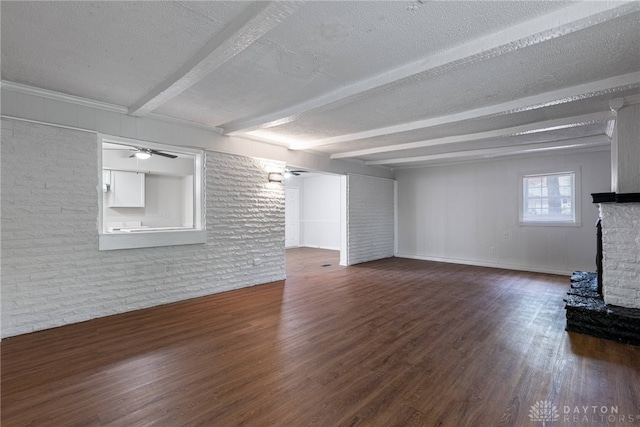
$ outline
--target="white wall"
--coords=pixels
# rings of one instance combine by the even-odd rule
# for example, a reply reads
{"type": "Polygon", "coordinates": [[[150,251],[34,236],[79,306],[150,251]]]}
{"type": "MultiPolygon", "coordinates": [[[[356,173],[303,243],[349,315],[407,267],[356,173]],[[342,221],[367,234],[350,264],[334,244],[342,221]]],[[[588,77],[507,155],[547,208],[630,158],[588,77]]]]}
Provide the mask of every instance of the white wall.
{"type": "Polygon", "coordinates": [[[207,240],[205,244],[107,251],[98,251],[98,197],[103,193],[98,187],[97,134],[21,121],[3,119],[1,171],[2,197],[2,269],[2,336],[5,337],[113,314],[253,285],[285,279],[284,248],[284,186],[267,182],[267,168],[283,168],[283,163],[206,151],[206,214],[207,240]]]}
{"type": "Polygon", "coordinates": [[[184,185],[182,177],[152,174],[145,174],[145,206],[137,208],[129,207],[122,207],[112,208],[108,206],[109,193],[103,193],[104,223],[137,221],[142,223],[142,225],[152,227],[180,227],[185,221],[183,217],[183,189],[184,185]]]}
{"type": "Polygon", "coordinates": [[[292,175],[285,178],[285,188],[297,189],[298,193],[297,203],[291,200],[287,201],[286,209],[297,209],[297,214],[284,212],[287,220],[293,222],[289,225],[289,229],[284,231],[288,247],[298,247],[303,246],[303,240],[301,223],[304,193],[304,180],[302,177],[292,175]],[[287,235],[288,232],[292,235],[287,235]]]}
{"type": "Polygon", "coordinates": [[[340,218],[340,180],[339,176],[321,175],[303,179],[304,187],[301,210],[302,214],[301,225],[302,242],[303,246],[335,250],[340,250],[340,235],[341,231],[340,218]]]}
{"type": "MultiPolygon", "coordinates": [[[[91,103],[67,102],[49,94],[40,96],[2,89],[2,156],[1,161],[2,207],[2,266],[2,337],[10,336],[113,314],[282,279],[285,274],[284,251],[284,185],[267,182],[268,169],[282,170],[287,162],[302,168],[341,174],[353,172],[386,177],[394,176],[391,171],[304,152],[294,152],[282,147],[221,135],[212,130],[177,122],[128,116],[91,103]],[[207,239],[205,244],[122,250],[98,251],[98,198],[103,194],[98,185],[98,141],[96,132],[159,143],[205,149],[206,211],[207,239]]],[[[348,239],[364,241],[366,236],[359,237],[355,230],[348,239]]],[[[360,212],[357,208],[350,216],[355,222],[360,212]]]]}
{"type": "Polygon", "coordinates": [[[607,192],[610,185],[610,165],[609,150],[589,153],[520,158],[435,167],[400,170],[396,172],[398,187],[398,256],[526,270],[566,274],[576,270],[594,271],[596,246],[595,223],[598,213],[589,193],[607,192]],[[581,195],[582,225],[578,227],[520,226],[518,220],[520,174],[557,167],[560,171],[570,166],[581,166],[581,195]]]}
{"type": "Polygon", "coordinates": [[[336,250],[341,250],[341,209],[342,197],[340,191],[340,177],[335,175],[314,175],[307,177],[303,175],[287,178],[286,186],[290,188],[298,188],[300,204],[299,210],[300,218],[300,246],[336,250]]]}
{"type": "Polygon", "coordinates": [[[194,175],[189,175],[181,178],[181,182],[182,198],[180,202],[181,210],[181,226],[186,227],[194,227],[194,175]]]}
{"type": "Polygon", "coordinates": [[[347,264],[351,265],[360,263],[394,256],[394,247],[395,241],[394,237],[395,185],[393,180],[352,174],[348,174],[347,181],[347,264]]]}

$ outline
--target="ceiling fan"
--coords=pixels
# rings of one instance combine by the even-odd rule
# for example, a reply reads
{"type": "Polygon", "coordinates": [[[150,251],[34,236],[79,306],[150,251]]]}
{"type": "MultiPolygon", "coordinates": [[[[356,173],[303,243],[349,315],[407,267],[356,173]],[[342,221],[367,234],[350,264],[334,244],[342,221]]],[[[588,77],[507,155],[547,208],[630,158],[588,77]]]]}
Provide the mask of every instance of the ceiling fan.
{"type": "Polygon", "coordinates": [[[287,174],[287,173],[295,176],[299,176],[302,173],[307,173],[310,171],[304,170],[293,170],[290,168],[286,168],[285,170],[285,174],[287,174]]]}
{"type": "Polygon", "coordinates": [[[136,147],[134,152],[128,157],[132,158],[135,157],[139,159],[147,159],[153,155],[157,155],[173,159],[177,158],[179,156],[167,153],[156,150],[145,148],[140,148],[136,147]]]}

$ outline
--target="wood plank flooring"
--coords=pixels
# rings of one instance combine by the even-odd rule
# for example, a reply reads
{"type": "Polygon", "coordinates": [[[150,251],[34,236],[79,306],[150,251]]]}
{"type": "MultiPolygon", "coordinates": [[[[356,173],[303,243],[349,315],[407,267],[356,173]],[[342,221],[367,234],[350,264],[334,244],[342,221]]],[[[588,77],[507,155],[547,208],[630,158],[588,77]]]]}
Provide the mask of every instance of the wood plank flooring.
{"type": "Polygon", "coordinates": [[[640,348],[566,332],[563,297],[570,286],[567,277],[393,258],[349,267],[338,266],[338,252],[310,249],[287,250],[287,280],[2,340],[2,426],[368,426],[543,426],[542,420],[530,420],[532,405],[545,400],[556,406],[559,418],[548,426],[640,425],[640,348]]]}

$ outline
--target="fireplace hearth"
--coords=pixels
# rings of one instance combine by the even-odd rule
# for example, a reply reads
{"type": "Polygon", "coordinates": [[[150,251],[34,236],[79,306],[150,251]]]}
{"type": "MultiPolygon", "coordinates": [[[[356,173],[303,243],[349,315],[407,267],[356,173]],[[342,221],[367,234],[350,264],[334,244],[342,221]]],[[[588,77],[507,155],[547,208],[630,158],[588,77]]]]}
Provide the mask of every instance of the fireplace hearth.
{"type": "Polygon", "coordinates": [[[567,320],[566,331],[584,334],[628,344],[640,345],[640,310],[609,305],[606,305],[602,296],[598,291],[598,275],[593,272],[575,271],[571,277],[571,287],[565,299],[566,316],[567,320]]]}

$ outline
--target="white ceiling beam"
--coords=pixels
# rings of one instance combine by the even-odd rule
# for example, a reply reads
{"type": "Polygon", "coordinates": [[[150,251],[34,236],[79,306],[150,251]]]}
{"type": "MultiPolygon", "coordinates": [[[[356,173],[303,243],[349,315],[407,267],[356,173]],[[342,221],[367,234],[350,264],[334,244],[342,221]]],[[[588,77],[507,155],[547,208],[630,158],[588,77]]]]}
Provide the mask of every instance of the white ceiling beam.
{"type": "Polygon", "coordinates": [[[295,12],[299,6],[301,2],[264,2],[258,1],[251,4],[234,20],[202,47],[198,52],[167,78],[139,100],[128,108],[128,114],[135,116],[142,116],[154,110],[192,86],[214,71],[235,56],[246,49],[268,32],[280,24],[295,12]]]}
{"type": "Polygon", "coordinates": [[[458,135],[414,142],[383,146],[367,149],[357,150],[332,154],[331,159],[349,158],[405,150],[415,149],[439,145],[449,144],[512,136],[523,134],[537,133],[587,125],[596,122],[603,122],[615,118],[615,114],[612,110],[585,115],[563,118],[528,124],[512,127],[470,134],[458,135]]]}
{"type": "Polygon", "coordinates": [[[127,108],[119,105],[98,101],[71,95],[17,83],[5,80],[1,80],[0,85],[2,89],[24,94],[73,104],[96,109],[123,114],[127,114],[127,108]]]}
{"type": "MultiPolygon", "coordinates": [[[[105,111],[113,112],[121,114],[128,114],[127,107],[80,97],[47,90],[3,80],[0,83],[2,90],[9,90],[15,92],[68,103],[105,111]]],[[[160,121],[201,128],[222,134],[222,129],[214,126],[173,117],[154,113],[148,113],[146,118],[160,121]]]]}
{"type": "Polygon", "coordinates": [[[506,114],[532,110],[548,106],[574,101],[585,98],[585,95],[592,96],[608,93],[614,89],[640,85],[640,71],[558,90],[547,92],[502,103],[465,111],[458,113],[375,129],[318,140],[301,142],[290,145],[291,150],[301,150],[362,139],[394,134],[474,119],[500,114],[506,114]]]}
{"type": "Polygon", "coordinates": [[[310,111],[361,96],[366,92],[394,83],[411,76],[444,67],[448,69],[462,67],[471,62],[476,62],[551,40],[598,24],[640,10],[639,2],[598,1],[600,2],[581,2],[485,36],[417,61],[362,80],[338,90],[281,110],[261,116],[229,122],[222,126],[225,130],[225,134],[232,135],[280,125],[294,121],[310,111]]]}
{"type": "Polygon", "coordinates": [[[394,165],[444,160],[453,160],[463,158],[491,158],[509,155],[523,154],[535,152],[575,148],[583,148],[601,145],[604,146],[610,143],[606,135],[600,135],[550,142],[526,144],[494,148],[461,151],[422,156],[369,161],[365,162],[365,165],[394,165]]]}

